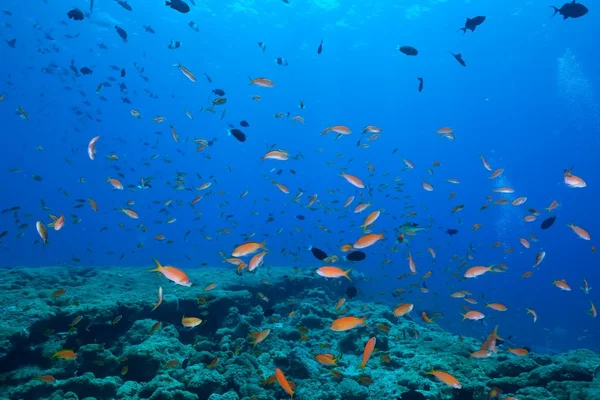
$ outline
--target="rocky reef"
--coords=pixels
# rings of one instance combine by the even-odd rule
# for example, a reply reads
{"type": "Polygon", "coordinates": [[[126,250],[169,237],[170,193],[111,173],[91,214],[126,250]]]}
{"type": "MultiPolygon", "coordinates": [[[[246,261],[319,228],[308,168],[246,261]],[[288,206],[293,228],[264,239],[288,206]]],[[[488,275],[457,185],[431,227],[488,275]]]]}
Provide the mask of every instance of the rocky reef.
{"type": "Polygon", "coordinates": [[[0,399],[151,399],[268,400],[290,398],[273,376],[278,367],[294,387],[294,398],[302,400],[425,399],[487,399],[492,388],[501,394],[497,398],[515,397],[520,400],[600,400],[600,383],[593,373],[600,364],[600,356],[592,351],[579,350],[555,356],[530,353],[523,357],[512,355],[502,345],[498,353],[484,359],[470,358],[470,354],[481,347],[481,340],[457,337],[432,324],[424,324],[415,312],[396,319],[391,306],[363,301],[360,296],[349,298],[337,312],[335,305],[345,294],[348,281],[323,279],[312,271],[287,268],[259,269],[258,273],[239,276],[232,269],[206,268],[187,271],[193,287],[178,286],[142,268],[85,268],[42,267],[6,269],[0,286],[0,399]],[[367,324],[344,332],[331,331],[331,322],[343,315],[368,316],[367,324]],[[452,388],[427,373],[433,369],[450,373],[461,383],[462,389],[452,388]],[[359,369],[365,345],[372,336],[376,338],[375,350],[364,370],[359,369]],[[324,353],[341,356],[336,365],[322,365],[315,356],[324,353]],[[192,328],[182,326],[182,316],[200,318],[203,322],[192,328]],[[255,333],[270,329],[270,335],[254,346],[255,333]],[[61,349],[74,350],[75,358],[52,356],[61,349]],[[163,302],[154,310],[160,285],[164,290],[163,302]]]}

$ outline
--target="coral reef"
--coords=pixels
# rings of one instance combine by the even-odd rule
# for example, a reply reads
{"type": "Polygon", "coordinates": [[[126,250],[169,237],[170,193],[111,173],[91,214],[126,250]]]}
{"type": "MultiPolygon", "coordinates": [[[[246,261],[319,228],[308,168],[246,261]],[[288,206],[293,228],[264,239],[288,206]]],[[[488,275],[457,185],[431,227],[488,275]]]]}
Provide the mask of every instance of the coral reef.
{"type": "Polygon", "coordinates": [[[360,296],[347,300],[339,313],[334,306],[344,295],[348,282],[321,278],[309,270],[273,268],[239,276],[229,269],[207,268],[187,271],[193,283],[192,287],[177,286],[141,268],[77,268],[46,267],[7,269],[0,285],[0,398],[21,399],[203,399],[215,400],[284,399],[290,397],[272,377],[278,367],[295,386],[294,398],[302,400],[425,399],[487,399],[492,387],[502,390],[501,399],[510,395],[522,400],[560,399],[581,400],[600,398],[600,384],[593,373],[600,364],[600,355],[582,349],[554,356],[531,353],[523,357],[512,355],[502,345],[498,354],[484,359],[470,358],[470,354],[481,347],[481,340],[457,337],[432,324],[423,324],[415,313],[396,319],[391,306],[362,301],[360,296]],[[331,322],[342,315],[368,316],[368,325],[341,332],[330,331],[331,322]],[[433,369],[451,373],[463,386],[456,390],[426,373],[433,369]],[[370,337],[377,337],[376,348],[364,371],[359,368],[365,345],[370,337]],[[341,356],[336,365],[322,365],[314,357],[323,352],[341,356]],[[201,318],[203,323],[192,328],[183,327],[182,316],[201,318]],[[60,349],[73,349],[76,359],[51,358],[60,349]],[[252,333],[270,329],[268,336],[254,346],[252,333]],[[163,303],[154,310],[159,285],[164,289],[163,303]],[[204,290],[210,284],[217,284],[214,289],[204,290]]]}

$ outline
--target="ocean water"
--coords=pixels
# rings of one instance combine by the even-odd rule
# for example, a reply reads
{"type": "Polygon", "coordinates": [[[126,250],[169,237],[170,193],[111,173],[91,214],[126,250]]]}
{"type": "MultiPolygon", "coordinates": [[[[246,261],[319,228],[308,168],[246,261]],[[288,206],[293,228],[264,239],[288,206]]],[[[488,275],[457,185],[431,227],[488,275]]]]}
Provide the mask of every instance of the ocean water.
{"type": "Polygon", "coordinates": [[[157,2],[130,0],[131,12],[112,1],[96,0],[91,13],[89,2],[23,1],[4,0],[1,5],[0,113],[4,131],[0,171],[1,209],[0,219],[2,267],[89,266],[105,270],[121,265],[151,269],[153,258],[185,270],[215,266],[227,274],[236,269],[221,258],[246,240],[264,241],[269,251],[259,271],[286,266],[312,270],[324,265],[308,249],[310,245],[342,258],[341,245],[352,244],[364,234],[360,226],[371,211],[384,210],[369,230],[386,238],[365,249],[366,260],[354,263],[340,260],[333,264],[361,277],[353,282],[365,300],[393,305],[410,300],[419,312],[438,313],[437,325],[454,334],[483,338],[498,324],[503,334],[541,354],[576,349],[600,350],[598,320],[589,315],[590,301],[600,305],[599,255],[593,252],[600,224],[597,156],[600,144],[598,55],[594,38],[600,33],[596,6],[583,18],[563,20],[542,2],[509,0],[499,3],[476,1],[351,2],[347,1],[197,1],[185,15],[157,2]],[[461,322],[464,302],[448,297],[458,290],[470,290],[479,304],[468,307],[486,313],[485,320],[461,322]],[[462,277],[467,267],[505,263],[509,269],[470,280],[462,277]],[[42,245],[34,223],[52,223],[49,214],[66,216],[60,232],[48,227],[48,244],[42,245]],[[410,221],[428,229],[398,243],[399,227],[410,221]],[[567,188],[562,173],[568,168],[588,183],[586,188],[567,188]],[[474,32],[457,32],[468,16],[488,17],[474,32]],[[287,149],[290,160],[260,160],[269,149],[287,149]],[[339,175],[343,172],[359,177],[367,188],[358,190],[339,175]],[[493,180],[482,164],[480,154],[504,174],[493,180]],[[588,231],[592,240],[582,240],[565,225],[572,223],[588,231]],[[522,206],[492,204],[497,200],[521,197],[528,197],[522,206]],[[75,6],[87,14],[82,22],[67,19],[67,12],[75,6]],[[248,84],[250,78],[269,78],[275,85],[272,89],[248,84]],[[338,124],[352,131],[336,140],[336,134],[321,131],[338,124]],[[361,133],[368,124],[382,129],[376,141],[361,133]],[[506,304],[509,312],[501,313],[485,308],[486,301],[506,304]],[[396,46],[413,46],[420,52],[415,58],[400,53],[396,46]],[[227,103],[213,106],[214,89],[223,89],[227,103]],[[248,137],[244,143],[226,133],[231,128],[241,129],[248,137]],[[448,140],[435,132],[442,127],[452,127],[455,140],[448,140]],[[174,64],[181,64],[195,74],[197,82],[189,81],[174,64]],[[558,217],[549,230],[541,230],[540,222],[552,214],[558,217]],[[97,135],[95,160],[88,158],[88,142],[97,135]],[[121,179],[125,190],[114,190],[106,177],[121,179]],[[505,185],[515,189],[514,194],[497,194],[491,190],[505,185]],[[573,291],[559,290],[552,281],[565,279],[573,291]],[[536,221],[524,222],[530,207],[540,211],[536,221]],[[409,275],[408,252],[414,257],[418,273],[409,275]],[[372,203],[363,213],[352,212],[359,201],[372,203]],[[213,144],[198,152],[195,139],[206,139],[213,144]],[[126,44],[116,33],[115,24],[128,31],[126,44]],[[131,220],[120,208],[135,209],[140,218],[131,220]],[[532,268],[540,251],[547,253],[539,269],[532,268]],[[92,74],[75,73],[70,66],[91,68],[92,74]],[[450,53],[461,53],[467,67],[461,66],[450,53]],[[551,213],[545,210],[554,199],[561,205],[551,213]],[[535,324],[526,309],[535,309],[539,318],[535,324]],[[399,288],[405,289],[402,300],[391,295],[399,288]],[[273,182],[289,187],[289,195],[280,191],[273,182]],[[89,207],[88,197],[99,205],[96,213],[89,207]],[[532,242],[528,250],[519,243],[521,237],[532,242]],[[181,48],[168,49],[171,40],[181,42],[181,48]],[[434,185],[434,191],[423,190],[422,181],[434,185]],[[444,233],[449,227],[460,231],[452,237],[444,233]],[[450,210],[461,203],[465,210],[453,214],[450,210]],[[418,92],[418,76],[424,79],[423,92],[418,92]],[[311,208],[307,206],[311,195],[319,196],[311,208]],[[356,196],[351,206],[344,208],[347,197],[356,196]],[[593,291],[581,291],[585,278],[593,291]],[[178,132],[178,142],[173,140],[170,125],[178,132]],[[22,118],[16,107],[27,111],[28,119],[22,118]],[[138,189],[143,178],[151,187],[138,189]],[[191,207],[190,202],[200,194],[203,198],[191,207]],[[436,251],[435,261],[428,252],[429,246],[436,251]],[[419,291],[425,281],[430,293],[419,291]],[[279,56],[289,63],[277,65],[279,56]],[[415,164],[408,169],[403,158],[415,164]],[[306,123],[291,119],[300,115],[306,123]]]}

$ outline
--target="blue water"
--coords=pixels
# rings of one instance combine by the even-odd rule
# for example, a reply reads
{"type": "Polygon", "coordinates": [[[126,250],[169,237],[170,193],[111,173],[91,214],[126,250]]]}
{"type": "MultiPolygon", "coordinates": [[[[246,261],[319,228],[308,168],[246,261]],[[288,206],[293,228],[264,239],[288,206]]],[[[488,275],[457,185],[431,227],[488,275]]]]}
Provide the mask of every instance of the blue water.
{"type": "Polygon", "coordinates": [[[421,311],[445,313],[437,322],[441,327],[457,334],[484,337],[499,323],[501,336],[513,336],[512,342],[541,352],[580,348],[600,349],[598,320],[587,314],[591,300],[600,305],[598,255],[591,252],[599,226],[596,153],[600,147],[598,101],[599,60],[594,39],[600,32],[596,7],[581,19],[565,21],[540,2],[370,2],[363,5],[347,1],[280,2],[274,1],[203,2],[184,15],[157,2],[130,1],[133,13],[110,1],[96,1],[93,13],[81,21],[67,20],[66,13],[74,5],[87,12],[90,4],[8,0],[0,8],[13,13],[0,15],[2,62],[0,66],[0,111],[4,134],[0,171],[1,209],[20,206],[17,217],[11,211],[0,216],[1,231],[9,231],[0,244],[4,267],[42,265],[152,266],[152,258],[185,269],[222,265],[218,251],[228,254],[251,232],[270,249],[263,265],[315,268],[321,265],[307,249],[309,244],[341,257],[340,246],[360,238],[363,219],[374,209],[386,209],[371,229],[387,238],[366,250],[367,260],[350,266],[368,277],[357,283],[364,298],[398,304],[389,294],[398,287],[415,290],[403,300],[415,303],[415,318],[421,311]],[[464,272],[452,256],[464,257],[472,243],[476,251],[468,266],[506,263],[511,269],[464,282],[450,274],[464,272]],[[449,298],[450,292],[469,289],[480,304],[471,307],[487,314],[485,322],[460,321],[463,301],[449,298]],[[40,244],[34,221],[51,222],[48,214],[66,214],[66,226],[59,232],[49,229],[49,245],[40,244]],[[397,244],[394,229],[408,221],[433,226],[406,244],[397,244]],[[153,177],[152,189],[115,191],[105,180],[108,176],[121,179],[124,185],[138,185],[141,178],[153,177]],[[259,159],[271,145],[305,157],[285,162],[259,159]],[[560,201],[557,223],[546,232],[538,226],[552,200],[560,201]],[[563,182],[563,170],[570,167],[589,184],[585,189],[569,189],[563,182]],[[524,206],[498,205],[479,211],[488,196],[511,199],[528,196],[524,206]],[[380,138],[361,148],[356,145],[366,124],[382,128],[380,138]],[[488,19],[474,32],[456,32],[467,16],[485,15],[488,19]],[[245,144],[226,134],[229,123],[238,128],[241,119],[250,123],[245,144]],[[205,111],[216,87],[225,90],[228,101],[213,113],[205,111]],[[339,176],[342,169],[361,178],[372,190],[358,191],[339,176]],[[493,182],[479,160],[480,153],[505,174],[493,182]],[[333,140],[335,134],[319,135],[330,125],[347,125],[352,135],[333,140]],[[434,271],[426,283],[432,293],[424,294],[408,286],[428,271],[434,271]],[[272,78],[276,86],[271,89],[248,85],[248,76],[272,78]],[[542,249],[548,255],[530,279],[521,279],[542,249]],[[571,222],[590,231],[592,242],[583,241],[564,225],[571,222]],[[408,273],[407,250],[415,257],[418,274],[399,281],[394,277],[408,273]],[[196,153],[194,138],[217,139],[213,146],[196,153]],[[95,214],[87,204],[75,210],[76,200],[92,197],[101,209],[95,214]],[[503,314],[484,308],[486,300],[505,304],[510,311],[503,314]],[[434,132],[445,125],[454,128],[455,141],[441,138],[434,132]],[[96,160],[87,157],[87,142],[99,134],[96,160]],[[395,50],[398,45],[414,45],[420,53],[410,58],[395,50]],[[174,191],[176,172],[185,172],[186,191],[174,191]],[[536,223],[522,222],[530,207],[543,212],[536,223]],[[193,84],[173,65],[180,62],[198,77],[193,84]],[[303,116],[307,124],[273,117],[279,112],[303,116]],[[92,75],[75,77],[68,65],[92,68],[92,75]],[[374,204],[360,215],[350,212],[359,200],[374,204]],[[565,293],[551,284],[556,279],[566,279],[573,290],[565,293]],[[518,242],[530,233],[539,237],[527,251],[518,242]],[[515,195],[497,195],[491,189],[505,185],[515,188],[515,195]],[[130,39],[124,44],[114,30],[115,23],[127,30],[130,39]],[[133,208],[141,217],[134,221],[118,210],[133,208]],[[449,53],[462,53],[468,67],[462,68],[449,53]],[[587,295],[579,289],[585,277],[594,289],[587,295]],[[540,319],[534,324],[524,308],[535,308],[540,319]],[[96,95],[96,87],[110,77],[117,79],[96,95]],[[282,194],[270,180],[290,187],[290,195],[282,194]],[[30,115],[25,121],[14,111],[20,104],[30,115]],[[305,207],[312,193],[320,199],[311,210],[305,207]],[[404,170],[403,157],[415,162],[415,170],[404,170]],[[167,49],[170,39],[182,41],[180,49],[167,49]],[[433,193],[421,189],[422,179],[435,186],[433,193]],[[341,207],[351,194],[357,198],[348,210],[341,207]],[[179,143],[172,141],[169,124],[178,130],[179,143]],[[453,239],[443,233],[446,228],[460,229],[453,239]],[[208,181],[213,185],[201,193],[193,189],[208,181]],[[198,193],[205,197],[192,208],[189,203],[198,193]],[[438,253],[434,264],[426,250],[429,246],[438,253]],[[456,204],[466,204],[463,212],[449,213],[456,204]],[[276,65],[277,56],[287,59],[289,67],[276,65]],[[424,77],[424,92],[417,93],[419,76],[424,77]],[[461,179],[459,186],[444,182],[447,177],[461,179]],[[401,177],[403,192],[396,190],[395,177],[401,177]],[[199,24],[198,34],[188,27],[190,20],[199,24]],[[157,34],[146,33],[141,25],[151,25],[157,34]],[[111,65],[127,69],[125,79],[111,65]],[[132,118],[130,109],[139,110],[142,119],[132,118]],[[157,116],[167,117],[162,125],[151,121],[157,116]],[[119,82],[127,84],[127,94],[119,92],[119,82]],[[167,236],[163,242],[152,239],[157,233],[167,236]],[[292,198],[301,190],[305,193],[296,203],[292,198]],[[470,229],[475,222],[483,225],[477,232],[470,229]],[[119,161],[107,160],[109,154],[118,154],[119,161]],[[265,53],[257,46],[259,40],[267,45],[265,53]],[[21,223],[29,225],[17,239],[21,223]],[[16,49],[4,42],[16,38],[16,49]],[[316,52],[322,38],[323,54],[316,52]],[[377,169],[371,175],[366,162],[377,169]],[[40,198],[50,210],[41,209],[40,198]]]}

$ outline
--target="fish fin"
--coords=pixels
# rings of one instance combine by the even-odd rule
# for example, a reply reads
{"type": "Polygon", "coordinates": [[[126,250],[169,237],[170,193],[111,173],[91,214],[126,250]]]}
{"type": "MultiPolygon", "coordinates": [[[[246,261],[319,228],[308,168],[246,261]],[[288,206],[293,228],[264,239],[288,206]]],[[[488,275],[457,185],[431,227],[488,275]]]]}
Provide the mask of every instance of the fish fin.
{"type": "Polygon", "coordinates": [[[350,276],[349,278],[348,273],[353,269],[351,268],[345,271],[344,272],[344,276],[351,282],[352,282],[350,276]]]}
{"type": "Polygon", "coordinates": [[[154,269],[148,271],[150,272],[160,272],[163,267],[162,266],[156,258],[153,259],[156,264],[157,267],[154,269]]]}
{"type": "Polygon", "coordinates": [[[464,27],[463,28],[459,28],[457,31],[457,32],[462,30],[463,31],[463,35],[466,34],[466,29],[468,28],[464,27]]]}
{"type": "Polygon", "coordinates": [[[549,6],[549,8],[553,8],[554,9],[554,13],[553,14],[550,18],[554,17],[559,11],[559,9],[557,7],[553,6],[549,6]]]}

